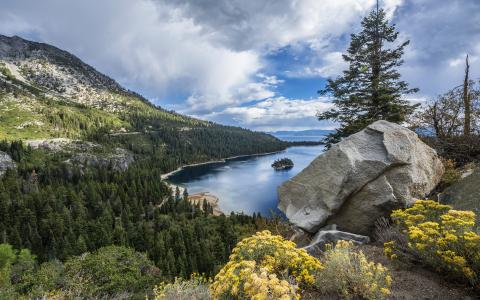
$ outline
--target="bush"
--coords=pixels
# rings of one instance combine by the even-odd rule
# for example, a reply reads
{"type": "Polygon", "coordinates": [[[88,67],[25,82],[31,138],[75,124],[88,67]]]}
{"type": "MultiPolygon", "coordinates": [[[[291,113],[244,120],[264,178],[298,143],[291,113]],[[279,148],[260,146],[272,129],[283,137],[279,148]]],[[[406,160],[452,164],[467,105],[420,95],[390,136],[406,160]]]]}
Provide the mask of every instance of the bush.
{"type": "Polygon", "coordinates": [[[423,141],[436,150],[439,155],[447,159],[453,160],[458,166],[462,166],[470,162],[474,161],[478,161],[480,158],[480,135],[472,135],[468,136],[456,136],[441,138],[443,139],[432,137],[422,137],[423,141]]]}
{"type": "MultiPolygon", "coordinates": [[[[64,267],[62,263],[57,260],[42,263],[39,267],[31,277],[29,297],[36,299],[42,298],[45,294],[46,295],[51,291],[62,289],[63,283],[64,267]]],[[[49,300],[54,297],[48,297],[49,300]]]]}
{"type": "Polygon", "coordinates": [[[279,236],[272,235],[269,231],[263,231],[238,243],[233,250],[229,261],[215,277],[214,281],[210,288],[213,299],[299,299],[299,288],[315,283],[314,274],[323,268],[320,261],[310,255],[303,249],[297,249],[295,243],[286,240],[279,236]]]}
{"type": "Polygon", "coordinates": [[[364,299],[385,299],[390,293],[391,279],[387,269],[380,264],[376,264],[373,262],[369,262],[362,251],[354,251],[352,241],[338,241],[335,246],[329,244],[322,260],[324,268],[316,277],[316,286],[322,293],[327,294],[337,293],[346,299],[356,298],[360,297],[364,299]]]}
{"type": "Polygon", "coordinates": [[[194,273],[190,280],[184,280],[179,278],[175,279],[174,283],[162,283],[154,288],[154,299],[157,300],[210,300],[211,298],[209,290],[209,280],[202,276],[198,276],[194,273]]]}
{"type": "Polygon", "coordinates": [[[403,249],[397,247],[397,241],[393,240],[384,244],[384,251],[387,256],[394,259],[409,253],[425,264],[444,274],[471,283],[474,287],[479,288],[480,263],[480,237],[475,226],[475,214],[470,211],[461,211],[453,210],[451,206],[443,205],[431,200],[418,200],[411,208],[396,210],[390,215],[407,239],[407,247],[403,249]]]}
{"type": "Polygon", "coordinates": [[[460,171],[456,168],[455,163],[452,159],[447,159],[442,161],[445,168],[445,171],[441,179],[441,181],[439,185],[440,190],[442,190],[447,187],[460,180],[462,175],[460,171]]]}
{"type": "Polygon", "coordinates": [[[112,298],[119,297],[118,295],[125,294],[130,299],[141,295],[137,298],[144,298],[146,292],[159,278],[158,270],[150,260],[144,254],[137,252],[129,248],[118,246],[106,246],[92,253],[86,253],[68,260],[65,264],[65,292],[75,298],[112,298]]]}

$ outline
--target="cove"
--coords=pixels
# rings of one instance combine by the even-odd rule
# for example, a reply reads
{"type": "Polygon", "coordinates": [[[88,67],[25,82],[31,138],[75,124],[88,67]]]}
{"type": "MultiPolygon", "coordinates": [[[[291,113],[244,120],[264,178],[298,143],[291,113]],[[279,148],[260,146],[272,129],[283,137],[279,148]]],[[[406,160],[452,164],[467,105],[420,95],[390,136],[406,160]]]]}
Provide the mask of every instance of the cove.
{"type": "Polygon", "coordinates": [[[193,166],[188,166],[168,177],[167,181],[187,188],[190,194],[202,192],[208,192],[220,198],[219,207],[226,214],[233,212],[243,212],[247,214],[260,213],[264,216],[270,216],[272,211],[278,214],[281,212],[277,209],[278,198],[277,193],[277,187],[285,181],[296,175],[302,170],[316,157],[324,151],[324,145],[316,146],[296,146],[277,153],[265,155],[258,155],[229,159],[225,161],[193,166]],[[294,168],[287,170],[275,171],[271,166],[273,161],[288,156],[294,163],[294,168]]]}

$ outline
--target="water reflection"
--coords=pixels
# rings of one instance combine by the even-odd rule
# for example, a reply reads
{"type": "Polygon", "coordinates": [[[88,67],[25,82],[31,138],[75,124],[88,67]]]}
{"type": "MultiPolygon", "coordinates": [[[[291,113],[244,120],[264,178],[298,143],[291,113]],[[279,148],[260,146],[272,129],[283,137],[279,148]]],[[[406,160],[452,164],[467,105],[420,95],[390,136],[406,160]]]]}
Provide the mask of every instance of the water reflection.
{"type": "Polygon", "coordinates": [[[220,209],[226,213],[233,211],[251,214],[255,212],[260,212],[264,215],[269,215],[272,208],[277,213],[277,187],[282,183],[295,175],[308,165],[314,158],[323,152],[323,146],[302,146],[298,147],[292,147],[282,152],[270,155],[238,158],[229,160],[224,163],[215,163],[188,167],[170,177],[168,181],[187,187],[190,194],[200,192],[209,192],[220,198],[220,209]],[[285,157],[292,159],[295,165],[289,170],[275,171],[271,166],[273,160],[285,157]]]}

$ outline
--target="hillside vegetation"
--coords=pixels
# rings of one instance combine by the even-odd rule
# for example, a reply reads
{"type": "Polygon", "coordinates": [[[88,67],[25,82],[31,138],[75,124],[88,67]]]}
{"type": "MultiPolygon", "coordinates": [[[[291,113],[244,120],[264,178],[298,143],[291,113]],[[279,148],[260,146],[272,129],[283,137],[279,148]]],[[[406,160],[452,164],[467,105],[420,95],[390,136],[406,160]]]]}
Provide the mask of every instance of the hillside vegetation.
{"type": "Polygon", "coordinates": [[[185,116],[153,105],[140,95],[125,89],[112,79],[100,73],[74,56],[50,45],[28,41],[17,37],[0,36],[0,139],[15,140],[49,139],[58,137],[85,140],[101,144],[108,148],[120,147],[128,149],[136,154],[153,156],[163,162],[162,168],[167,171],[186,163],[197,162],[237,155],[283,150],[288,144],[269,135],[236,127],[226,126],[185,116]]]}
{"type": "Polygon", "coordinates": [[[16,167],[7,170],[1,160],[0,195],[0,299],[39,298],[126,299],[144,299],[156,283],[199,272],[212,277],[227,260],[231,250],[241,238],[276,221],[232,212],[229,216],[213,216],[208,203],[192,203],[186,200],[188,193],[181,197],[172,196],[172,190],[161,179],[161,175],[184,164],[207,161],[232,156],[277,151],[285,148],[289,144],[266,134],[191,118],[153,105],[141,96],[126,89],[69,53],[49,45],[27,41],[18,37],[0,36],[0,149],[3,158],[13,158],[7,165],[16,167]]]}

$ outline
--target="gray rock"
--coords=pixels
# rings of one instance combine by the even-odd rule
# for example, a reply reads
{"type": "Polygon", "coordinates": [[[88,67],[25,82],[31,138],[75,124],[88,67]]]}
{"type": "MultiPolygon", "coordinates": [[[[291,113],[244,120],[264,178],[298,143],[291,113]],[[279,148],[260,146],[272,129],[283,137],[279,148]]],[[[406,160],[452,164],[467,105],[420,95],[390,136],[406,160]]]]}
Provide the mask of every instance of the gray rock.
{"type": "Polygon", "coordinates": [[[16,168],[16,164],[8,154],[4,152],[0,151],[0,176],[3,176],[7,170],[8,169],[12,169],[16,168]]]}
{"type": "Polygon", "coordinates": [[[305,231],[300,228],[293,226],[292,227],[293,233],[289,239],[289,240],[294,242],[298,247],[304,247],[309,245],[311,241],[313,235],[305,231]]]}
{"type": "Polygon", "coordinates": [[[135,161],[133,154],[129,151],[125,149],[121,148],[115,148],[113,153],[105,154],[102,155],[89,153],[75,153],[72,157],[68,162],[78,164],[85,167],[90,166],[95,166],[106,167],[110,166],[114,169],[123,171],[127,170],[130,165],[135,161]]]}
{"type": "Polygon", "coordinates": [[[365,244],[370,242],[370,238],[367,236],[359,235],[347,232],[337,230],[336,225],[332,224],[319,230],[312,239],[309,245],[303,248],[310,252],[316,251],[320,251],[324,250],[326,244],[333,243],[339,240],[344,240],[351,241],[356,244],[365,244]]]}
{"type": "Polygon", "coordinates": [[[452,205],[455,209],[462,210],[469,210],[474,211],[477,215],[480,214],[480,166],[476,166],[466,172],[462,179],[448,187],[439,195],[439,199],[441,203],[452,205]]]}
{"type": "Polygon", "coordinates": [[[318,157],[298,175],[281,185],[278,190],[280,202],[278,206],[293,224],[313,234],[326,224],[337,224],[340,230],[360,234],[370,234],[374,225],[374,221],[380,217],[388,215],[392,209],[412,204],[416,199],[425,197],[438,183],[445,170],[435,151],[421,141],[415,133],[399,125],[384,121],[377,121],[358,133],[346,138],[318,157]]]}

